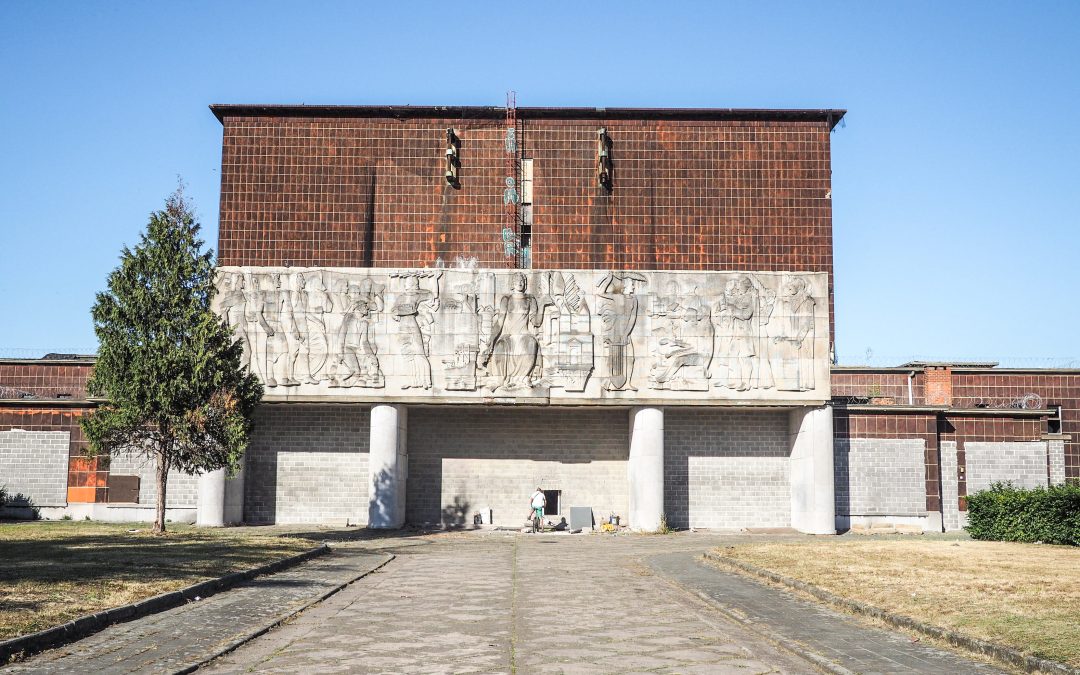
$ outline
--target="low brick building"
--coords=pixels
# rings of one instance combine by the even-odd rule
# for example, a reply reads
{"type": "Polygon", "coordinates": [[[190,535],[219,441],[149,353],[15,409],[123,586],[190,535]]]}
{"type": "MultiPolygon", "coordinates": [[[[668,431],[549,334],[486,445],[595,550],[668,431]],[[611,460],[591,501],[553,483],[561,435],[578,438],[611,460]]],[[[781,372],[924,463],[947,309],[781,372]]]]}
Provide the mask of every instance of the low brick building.
{"type": "MultiPolygon", "coordinates": [[[[953,530],[963,525],[964,495],[1000,479],[1033,486],[1079,479],[1080,372],[999,369],[990,364],[915,363],[879,369],[830,366],[834,346],[830,134],[843,110],[615,109],[212,105],[223,126],[218,309],[245,343],[249,365],[268,387],[241,476],[171,477],[171,517],[205,522],[418,524],[521,523],[534,487],[548,489],[553,520],[586,506],[597,522],[617,514],[634,528],[677,527],[720,528],[789,527],[815,533],[881,525],[953,530]]],[[[76,419],[93,405],[82,389],[92,361],[0,362],[0,479],[45,507],[119,519],[137,517],[152,505],[152,469],[125,458],[86,458],[76,419]]]]}

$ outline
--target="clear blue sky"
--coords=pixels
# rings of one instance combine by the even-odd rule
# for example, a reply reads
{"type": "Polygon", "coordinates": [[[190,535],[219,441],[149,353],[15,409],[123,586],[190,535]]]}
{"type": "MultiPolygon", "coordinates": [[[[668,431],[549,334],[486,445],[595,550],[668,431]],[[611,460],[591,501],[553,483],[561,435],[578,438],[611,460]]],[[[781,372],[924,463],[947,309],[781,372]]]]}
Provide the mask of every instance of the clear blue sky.
{"type": "Polygon", "coordinates": [[[606,106],[847,108],[846,124],[833,135],[837,344],[841,363],[862,363],[869,348],[876,364],[915,356],[968,359],[1028,357],[1028,366],[1050,357],[1080,358],[1080,225],[1077,215],[1080,138],[1080,3],[797,2],[787,3],[524,3],[22,2],[6,0],[0,6],[0,357],[18,348],[87,349],[96,344],[88,311],[124,244],[131,244],[182,174],[200,211],[206,241],[216,244],[221,128],[207,109],[209,103],[410,104],[501,105],[510,87],[524,106],[606,106]]]}

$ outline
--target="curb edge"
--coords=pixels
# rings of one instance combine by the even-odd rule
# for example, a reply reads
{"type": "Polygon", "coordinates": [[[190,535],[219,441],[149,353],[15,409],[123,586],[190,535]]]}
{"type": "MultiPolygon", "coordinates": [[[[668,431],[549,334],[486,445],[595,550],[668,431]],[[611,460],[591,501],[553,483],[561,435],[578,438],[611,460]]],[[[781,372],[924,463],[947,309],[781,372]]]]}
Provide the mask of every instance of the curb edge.
{"type": "Polygon", "coordinates": [[[1080,675],[1080,670],[1059,662],[1024,654],[1010,647],[977,639],[919,621],[907,616],[891,613],[877,607],[838,596],[815,585],[784,576],[758,566],[711,553],[703,553],[702,558],[708,561],[730,566],[756,576],[808,593],[827,604],[861,615],[868,616],[881,620],[895,627],[909,629],[936,639],[943,640],[956,647],[978,654],[990,657],[1014,667],[1018,667],[1030,672],[1059,673],[1063,675],[1080,675]]]}
{"type": "Polygon", "coordinates": [[[55,648],[90,636],[112,625],[141,618],[183,605],[197,597],[205,598],[259,576],[274,573],[327,553],[332,549],[325,543],[310,550],[247,570],[234,572],[188,586],[178,590],[164,593],[132,603],[85,615],[60,625],[0,642],[0,666],[29,657],[51,648],[55,648]]]}

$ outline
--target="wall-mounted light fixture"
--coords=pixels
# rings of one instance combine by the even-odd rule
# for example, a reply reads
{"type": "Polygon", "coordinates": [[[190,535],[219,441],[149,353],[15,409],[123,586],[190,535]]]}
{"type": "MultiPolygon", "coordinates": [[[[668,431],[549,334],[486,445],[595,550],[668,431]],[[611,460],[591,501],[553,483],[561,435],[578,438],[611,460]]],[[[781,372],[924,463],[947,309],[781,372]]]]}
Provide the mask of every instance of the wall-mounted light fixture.
{"type": "Polygon", "coordinates": [[[448,184],[455,188],[460,188],[460,141],[453,128],[446,128],[445,173],[445,178],[448,184]]]}
{"type": "Polygon", "coordinates": [[[612,190],[613,168],[611,156],[612,144],[611,138],[607,133],[606,128],[600,128],[597,133],[597,165],[596,165],[598,185],[604,190],[609,192],[612,190]]]}

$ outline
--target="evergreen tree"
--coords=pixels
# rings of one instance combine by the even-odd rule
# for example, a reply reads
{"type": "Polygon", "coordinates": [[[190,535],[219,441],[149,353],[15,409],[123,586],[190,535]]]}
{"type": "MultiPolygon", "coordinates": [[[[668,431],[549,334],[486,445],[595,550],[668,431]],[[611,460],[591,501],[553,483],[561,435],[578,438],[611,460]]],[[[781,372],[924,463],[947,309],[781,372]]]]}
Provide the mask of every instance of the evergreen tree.
{"type": "Polygon", "coordinates": [[[167,199],[165,209],[152,213],[146,230],[135,249],[123,248],[120,266],[109,274],[107,291],[98,293],[92,314],[99,345],[98,356],[88,390],[107,399],[81,422],[92,452],[135,453],[156,459],[157,503],[154,532],[164,532],[168,470],[175,469],[191,474],[224,468],[235,471],[253,428],[252,414],[263,393],[257,378],[242,365],[243,346],[211,306],[215,292],[213,254],[198,237],[200,227],[181,187],[167,199]]]}

